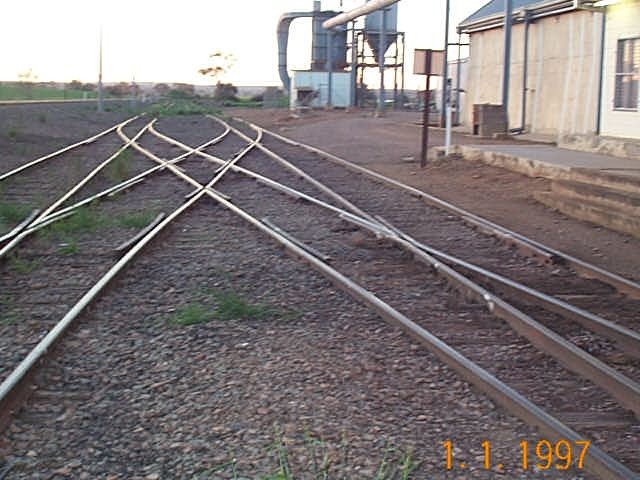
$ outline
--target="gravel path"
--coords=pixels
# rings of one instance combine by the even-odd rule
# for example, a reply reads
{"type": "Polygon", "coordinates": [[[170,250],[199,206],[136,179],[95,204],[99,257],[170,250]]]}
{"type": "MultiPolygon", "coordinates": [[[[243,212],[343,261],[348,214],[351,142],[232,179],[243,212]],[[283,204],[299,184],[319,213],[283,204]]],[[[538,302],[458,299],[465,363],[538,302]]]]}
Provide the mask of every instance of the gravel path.
{"type": "MultiPolygon", "coordinates": [[[[286,159],[324,183],[370,214],[380,215],[399,228],[425,244],[542,291],[559,297],[629,328],[640,330],[640,301],[617,294],[612,287],[599,281],[578,277],[574,271],[562,265],[541,265],[492,237],[465,224],[457,217],[429,206],[408,194],[388,187],[364,176],[350,172],[342,167],[334,165],[302,149],[290,147],[268,136],[265,145],[275,147],[286,159]]],[[[640,363],[630,358],[621,357],[618,350],[613,343],[604,339],[598,339],[573,322],[562,321],[558,316],[548,314],[540,315],[540,310],[524,305],[520,305],[526,312],[541,318],[544,324],[555,328],[559,325],[560,333],[589,350],[603,360],[634,378],[640,377],[640,363]]],[[[291,175],[283,169],[272,170],[272,159],[252,157],[242,164],[248,168],[271,175],[284,183],[291,182],[291,175]]],[[[312,186],[306,185],[298,188],[313,196],[319,191],[312,186]]]]}
{"type": "MultiPolygon", "coordinates": [[[[523,472],[519,467],[519,441],[536,442],[540,435],[489,401],[421,347],[334,288],[231,213],[205,198],[158,237],[81,319],[38,375],[36,392],[0,440],[0,455],[11,468],[7,478],[232,478],[231,458],[236,458],[238,474],[246,478],[264,478],[278,470],[278,452],[286,454],[296,478],[313,478],[313,446],[331,460],[330,478],[373,478],[385,456],[395,460],[407,451],[419,465],[412,478],[495,478],[498,472],[483,470],[482,441],[491,440],[493,464],[504,463],[505,478],[590,478],[581,472],[523,472]],[[181,313],[198,306],[210,321],[193,325],[175,324],[181,313]],[[255,306],[232,318],[224,315],[224,301],[230,296],[255,306]],[[455,471],[445,471],[443,441],[452,440],[455,471]]],[[[562,371],[474,306],[442,290],[440,281],[422,269],[410,268],[407,257],[306,205],[289,200],[232,173],[218,187],[236,202],[272,220],[333,257],[334,265],[350,272],[384,299],[404,306],[406,313],[442,334],[501,371],[511,369],[515,351],[523,364],[539,364],[534,373],[547,375],[548,381],[536,380],[534,393],[541,396],[550,384],[557,395],[546,400],[560,408],[579,398],[598,401],[604,398],[585,382],[581,391],[563,383],[562,371]],[[494,345],[496,328],[504,333],[502,347],[494,345]],[[476,345],[463,341],[473,333],[476,345]]],[[[195,146],[217,134],[211,120],[186,117],[160,120],[158,129],[195,146]]],[[[149,195],[139,201],[179,202],[192,189],[166,174],[166,182],[144,182],[149,195]]],[[[206,162],[190,159],[181,166],[203,182],[210,179],[215,168],[206,162]]],[[[141,143],[167,159],[180,152],[146,136],[141,143]]],[[[231,138],[210,150],[225,159],[243,144],[231,138]]],[[[130,206],[138,187],[121,195],[122,203],[130,206]]],[[[629,452],[612,442],[618,459],[629,452]]],[[[603,433],[610,441],[618,433],[614,428],[603,433]]],[[[257,153],[240,164],[262,161],[257,153]]],[[[615,407],[603,402],[603,408],[614,413],[615,407]]],[[[270,176],[280,175],[280,168],[272,168],[270,176]]]]}

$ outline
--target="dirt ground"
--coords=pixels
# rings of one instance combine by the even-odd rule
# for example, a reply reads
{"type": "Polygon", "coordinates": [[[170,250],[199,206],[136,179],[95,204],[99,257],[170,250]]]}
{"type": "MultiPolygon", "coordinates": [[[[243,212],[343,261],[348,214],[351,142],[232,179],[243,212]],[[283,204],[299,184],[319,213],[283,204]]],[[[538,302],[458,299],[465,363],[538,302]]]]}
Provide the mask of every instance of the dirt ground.
{"type": "MultiPolygon", "coordinates": [[[[533,197],[534,191],[550,191],[550,181],[543,178],[531,178],[511,171],[461,159],[448,159],[430,163],[422,170],[419,164],[421,135],[420,114],[416,112],[390,112],[384,117],[375,119],[370,112],[315,111],[295,119],[284,110],[228,109],[225,113],[247,119],[296,140],[305,142],[435,195],[513,230],[584,260],[632,279],[640,280],[640,240],[585,222],[570,218],[536,202],[533,197]]],[[[454,133],[452,140],[453,144],[508,143],[523,143],[519,140],[495,141],[454,133]]],[[[429,147],[444,145],[444,132],[440,129],[430,128],[429,147]]]]}

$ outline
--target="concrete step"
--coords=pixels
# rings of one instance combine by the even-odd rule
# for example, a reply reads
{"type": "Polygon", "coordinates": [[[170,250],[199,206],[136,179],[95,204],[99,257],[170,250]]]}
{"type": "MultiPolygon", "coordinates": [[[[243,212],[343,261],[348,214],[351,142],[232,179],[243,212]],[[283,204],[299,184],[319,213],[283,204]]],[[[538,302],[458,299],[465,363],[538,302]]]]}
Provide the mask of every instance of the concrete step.
{"type": "Polygon", "coordinates": [[[587,200],[568,197],[557,192],[552,191],[550,192],[534,192],[534,198],[541,203],[574,218],[587,221],[608,228],[640,238],[640,216],[613,209],[587,200]]]}
{"type": "Polygon", "coordinates": [[[563,178],[593,185],[597,185],[640,195],[640,175],[625,175],[623,172],[615,173],[609,170],[602,170],[579,168],[573,167],[566,176],[560,176],[563,178]]]}
{"type": "Polygon", "coordinates": [[[552,191],[559,196],[572,199],[596,206],[625,215],[640,217],[640,193],[621,190],[615,188],[567,180],[556,180],[551,183],[552,191]]]}
{"type": "MultiPolygon", "coordinates": [[[[554,180],[566,180],[607,187],[628,192],[640,194],[640,162],[626,159],[619,159],[585,153],[564,150],[553,147],[540,145],[451,145],[450,153],[472,161],[480,161],[495,166],[518,172],[531,177],[542,177],[554,180]]],[[[437,158],[444,156],[444,147],[435,147],[430,150],[430,157],[437,158]]]]}

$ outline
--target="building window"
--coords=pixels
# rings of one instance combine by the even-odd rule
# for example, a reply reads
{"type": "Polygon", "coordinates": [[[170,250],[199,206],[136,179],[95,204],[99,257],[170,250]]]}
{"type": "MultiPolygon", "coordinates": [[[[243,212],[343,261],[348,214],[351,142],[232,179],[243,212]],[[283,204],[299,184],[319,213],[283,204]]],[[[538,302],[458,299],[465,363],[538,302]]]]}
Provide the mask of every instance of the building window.
{"type": "Polygon", "coordinates": [[[633,38],[629,39],[619,39],[617,45],[617,58],[615,88],[614,109],[626,109],[637,110],[639,105],[638,103],[639,99],[638,94],[640,79],[640,38],[633,38]]]}

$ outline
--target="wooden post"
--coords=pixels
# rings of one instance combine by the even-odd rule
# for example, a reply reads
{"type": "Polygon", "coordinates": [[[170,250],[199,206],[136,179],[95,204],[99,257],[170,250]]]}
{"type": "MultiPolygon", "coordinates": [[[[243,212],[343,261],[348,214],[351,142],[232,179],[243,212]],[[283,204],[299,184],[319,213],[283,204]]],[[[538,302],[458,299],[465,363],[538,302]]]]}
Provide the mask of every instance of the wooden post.
{"type": "Polygon", "coordinates": [[[425,168],[427,160],[428,140],[429,108],[430,98],[430,86],[431,56],[431,51],[428,50],[425,55],[425,62],[426,82],[424,99],[423,118],[422,143],[421,156],[421,168],[425,168]]]}

